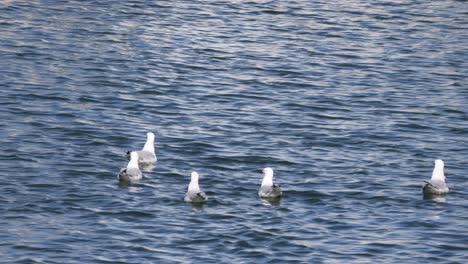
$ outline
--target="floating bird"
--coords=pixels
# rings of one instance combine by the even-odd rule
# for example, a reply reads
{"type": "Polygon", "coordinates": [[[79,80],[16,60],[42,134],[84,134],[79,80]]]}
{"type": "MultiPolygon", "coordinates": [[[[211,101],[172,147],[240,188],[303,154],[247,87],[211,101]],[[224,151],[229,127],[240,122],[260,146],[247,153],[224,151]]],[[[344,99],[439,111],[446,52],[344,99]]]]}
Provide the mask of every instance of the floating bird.
{"type": "Polygon", "coordinates": [[[279,197],[283,194],[279,185],[273,183],[273,169],[272,169],[268,167],[262,170],[263,176],[263,180],[260,188],[258,192],[258,195],[263,198],[274,198],[279,197]]]}
{"type": "MultiPolygon", "coordinates": [[[[149,165],[156,162],[157,158],[155,153],[154,142],[155,136],[152,132],[148,132],[147,135],[147,140],[142,150],[140,151],[135,151],[137,152],[139,157],[138,161],[140,165],[145,166],[145,165],[149,165]]],[[[127,154],[127,158],[130,159],[130,151],[128,151],[127,154]]]]}
{"type": "Polygon", "coordinates": [[[435,164],[431,179],[430,181],[425,181],[425,183],[422,190],[424,195],[443,195],[448,193],[449,189],[445,182],[444,167],[444,163],[442,160],[438,159],[436,161],[435,159],[435,164]]]}
{"type": "Polygon", "coordinates": [[[196,172],[194,170],[191,174],[191,179],[187,192],[185,196],[184,201],[187,202],[197,203],[206,202],[208,198],[204,192],[201,192],[198,181],[200,175],[196,172]]]}
{"type": "Polygon", "coordinates": [[[142,174],[139,168],[138,163],[139,155],[138,157],[138,152],[132,151],[130,154],[130,160],[126,168],[122,168],[118,176],[118,180],[122,182],[134,182],[138,181],[142,179],[142,174]]]}

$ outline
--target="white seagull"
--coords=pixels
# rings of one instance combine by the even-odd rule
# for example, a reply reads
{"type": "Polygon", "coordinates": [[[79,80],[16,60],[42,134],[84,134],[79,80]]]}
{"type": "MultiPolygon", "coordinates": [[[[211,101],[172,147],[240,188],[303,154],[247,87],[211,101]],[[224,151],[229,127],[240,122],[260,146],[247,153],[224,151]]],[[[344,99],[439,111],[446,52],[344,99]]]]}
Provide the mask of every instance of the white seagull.
{"type": "Polygon", "coordinates": [[[438,159],[436,161],[435,159],[435,164],[431,179],[430,181],[425,181],[425,183],[422,190],[424,195],[443,195],[448,193],[449,189],[446,183],[445,182],[444,167],[444,163],[442,160],[438,159]]]}
{"type": "Polygon", "coordinates": [[[126,168],[122,168],[118,176],[118,180],[122,182],[134,182],[138,181],[142,179],[142,174],[140,170],[138,165],[138,161],[139,157],[138,158],[138,153],[134,151],[133,150],[130,154],[130,160],[126,168]]]}
{"type": "MultiPolygon", "coordinates": [[[[149,165],[156,162],[157,161],[157,157],[156,157],[154,144],[155,136],[152,132],[148,132],[147,135],[147,140],[142,150],[140,151],[135,151],[137,152],[139,157],[138,161],[140,165],[145,166],[145,165],[149,165]]],[[[128,151],[127,154],[127,158],[130,158],[130,151],[128,151]]]]}
{"type": "Polygon", "coordinates": [[[197,172],[193,171],[191,174],[191,179],[187,192],[185,196],[184,201],[187,202],[197,203],[206,202],[208,198],[205,193],[200,190],[199,183],[198,184],[199,175],[197,172]]]}
{"type": "Polygon", "coordinates": [[[263,176],[263,178],[261,186],[258,192],[258,195],[263,198],[274,198],[279,197],[283,194],[279,185],[273,183],[273,169],[272,169],[268,167],[262,170],[263,176]]]}

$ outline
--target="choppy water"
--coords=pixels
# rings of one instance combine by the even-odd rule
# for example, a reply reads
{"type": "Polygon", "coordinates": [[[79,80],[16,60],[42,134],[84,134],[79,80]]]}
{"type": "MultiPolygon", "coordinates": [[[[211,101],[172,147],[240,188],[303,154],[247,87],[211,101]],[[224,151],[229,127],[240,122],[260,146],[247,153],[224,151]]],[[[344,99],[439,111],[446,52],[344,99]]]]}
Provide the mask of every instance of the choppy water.
{"type": "Polygon", "coordinates": [[[5,263],[159,263],[163,262],[202,263],[398,263],[466,263],[468,256],[468,182],[468,71],[468,14],[466,1],[193,1],[1,1],[0,6],[0,227],[0,262],[5,263]],[[124,187],[115,180],[120,168],[126,166],[125,151],[143,147],[146,130],[156,133],[157,167],[144,172],[145,179],[139,184],[124,187]],[[420,187],[430,177],[435,158],[444,159],[450,192],[445,200],[423,200],[420,187]],[[277,203],[264,202],[255,195],[261,181],[260,168],[273,166],[276,181],[282,185],[285,196],[277,203]],[[211,199],[205,206],[193,206],[182,202],[192,169],[200,172],[200,183],[211,199]]]}

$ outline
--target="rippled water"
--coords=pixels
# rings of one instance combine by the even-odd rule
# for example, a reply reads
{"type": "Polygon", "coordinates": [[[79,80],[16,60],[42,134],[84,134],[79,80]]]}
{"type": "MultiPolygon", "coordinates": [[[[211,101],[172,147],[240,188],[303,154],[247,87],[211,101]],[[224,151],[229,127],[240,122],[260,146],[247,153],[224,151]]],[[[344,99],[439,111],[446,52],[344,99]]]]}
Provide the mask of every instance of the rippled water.
{"type": "Polygon", "coordinates": [[[1,1],[0,6],[0,166],[1,177],[0,198],[0,262],[5,263],[159,263],[163,262],[228,263],[378,263],[466,263],[468,256],[467,224],[468,128],[468,16],[466,1],[266,1],[1,1]],[[116,175],[126,164],[125,151],[143,147],[146,130],[156,133],[157,167],[145,171],[142,183],[128,186],[117,184],[116,175]],[[435,158],[444,159],[450,192],[446,199],[424,200],[419,187],[430,178],[435,158]],[[285,196],[279,201],[270,202],[259,199],[256,193],[262,177],[259,171],[268,165],[275,169],[275,180],[282,185],[285,196]],[[200,184],[211,199],[206,205],[195,206],[182,202],[192,169],[200,172],[200,184]]]}

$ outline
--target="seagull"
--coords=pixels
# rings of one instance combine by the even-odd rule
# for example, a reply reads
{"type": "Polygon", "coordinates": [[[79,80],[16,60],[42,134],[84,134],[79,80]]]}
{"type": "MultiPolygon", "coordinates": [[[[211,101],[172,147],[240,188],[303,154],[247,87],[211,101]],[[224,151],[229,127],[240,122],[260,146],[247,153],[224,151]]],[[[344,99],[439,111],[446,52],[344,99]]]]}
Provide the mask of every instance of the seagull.
{"type": "Polygon", "coordinates": [[[435,164],[431,179],[430,181],[425,181],[425,183],[422,189],[424,195],[443,195],[448,193],[449,189],[445,182],[444,167],[444,163],[442,160],[438,159],[436,161],[435,159],[435,164]]]}
{"type": "Polygon", "coordinates": [[[258,195],[263,198],[274,198],[279,197],[283,194],[279,185],[273,183],[273,169],[272,169],[268,167],[262,170],[263,176],[263,180],[260,188],[258,192],[258,195]]]}
{"type": "MultiPolygon", "coordinates": [[[[149,165],[156,162],[157,158],[155,153],[154,142],[155,136],[152,132],[148,132],[147,135],[147,140],[142,150],[140,151],[135,151],[137,152],[139,157],[138,161],[140,165],[144,166],[145,165],[149,165]]],[[[127,158],[130,159],[130,151],[128,151],[127,154],[127,158]]]]}
{"type": "Polygon", "coordinates": [[[201,191],[198,183],[199,175],[197,172],[193,171],[191,174],[191,179],[187,192],[185,196],[184,201],[187,202],[197,203],[206,202],[208,198],[205,193],[201,191]]]}
{"type": "Polygon", "coordinates": [[[142,179],[142,174],[140,170],[138,165],[138,161],[139,157],[137,152],[133,151],[130,154],[130,160],[126,168],[122,168],[118,176],[118,180],[122,182],[134,182],[138,181],[142,179]]]}

